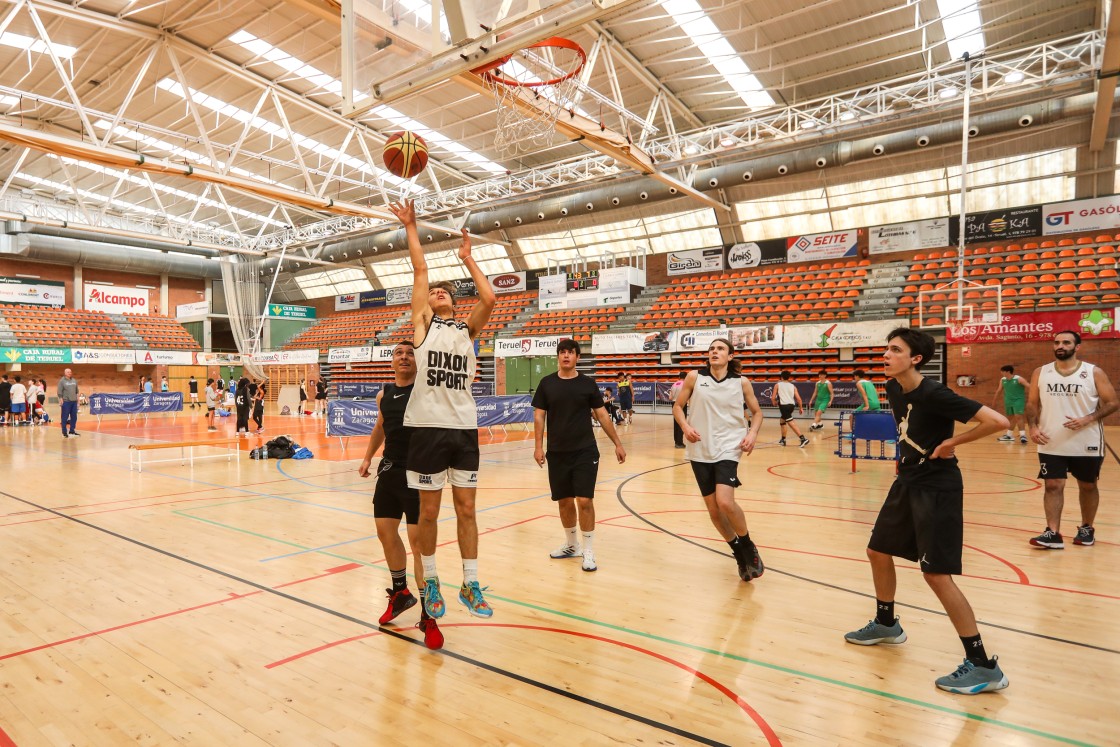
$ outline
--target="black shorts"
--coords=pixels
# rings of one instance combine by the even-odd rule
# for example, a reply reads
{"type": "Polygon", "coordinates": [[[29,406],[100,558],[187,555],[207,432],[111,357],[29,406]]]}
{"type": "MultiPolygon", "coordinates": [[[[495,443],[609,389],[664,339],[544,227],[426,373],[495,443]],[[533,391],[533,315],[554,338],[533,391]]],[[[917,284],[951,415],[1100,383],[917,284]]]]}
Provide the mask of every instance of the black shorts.
{"type": "Polygon", "coordinates": [[[633,397],[632,393],[628,391],[620,392],[620,393],[618,398],[621,410],[629,410],[633,409],[633,397]]]}
{"type": "Polygon", "coordinates": [[[1040,470],[1038,475],[1038,479],[1067,479],[1067,473],[1080,482],[1097,483],[1105,457],[1087,456],[1068,456],[1039,453],[1040,470]]]}
{"type": "Polygon", "coordinates": [[[407,524],[414,525],[418,523],[419,515],[419,494],[417,490],[408,488],[406,470],[399,466],[382,460],[377,471],[377,480],[373,497],[374,517],[399,520],[403,515],[407,524]]]}
{"type": "Polygon", "coordinates": [[[787,422],[791,420],[795,409],[795,405],[789,404],[779,404],[780,419],[787,422]]]}
{"type": "Polygon", "coordinates": [[[557,501],[572,497],[594,498],[600,454],[596,446],[592,446],[582,450],[571,452],[547,452],[548,475],[552,500],[557,501]]]}
{"type": "Polygon", "coordinates": [[[868,546],[871,550],[919,563],[921,571],[927,573],[959,575],[962,571],[963,521],[963,490],[928,490],[896,479],[892,486],[876,520],[868,546]]]}
{"type": "Polygon", "coordinates": [[[441,490],[448,482],[457,487],[477,487],[477,476],[480,460],[477,429],[416,428],[411,439],[407,464],[409,488],[421,490],[441,490]]]}
{"type": "Polygon", "coordinates": [[[717,484],[727,485],[736,488],[741,484],[737,476],[738,462],[731,460],[724,460],[713,463],[691,461],[692,469],[702,496],[714,494],[717,484]]]}

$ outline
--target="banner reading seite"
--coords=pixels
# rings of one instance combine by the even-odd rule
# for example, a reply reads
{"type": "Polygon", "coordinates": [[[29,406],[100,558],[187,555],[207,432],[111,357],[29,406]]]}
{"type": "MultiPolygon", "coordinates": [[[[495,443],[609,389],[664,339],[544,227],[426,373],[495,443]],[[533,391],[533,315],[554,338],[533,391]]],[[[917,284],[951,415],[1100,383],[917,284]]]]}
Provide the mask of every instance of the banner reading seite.
{"type": "Polygon", "coordinates": [[[946,340],[952,344],[965,344],[1030,341],[1050,341],[1058,333],[1064,330],[1078,331],[1084,341],[1096,339],[1120,339],[1116,324],[1120,310],[1113,307],[1088,310],[1014,314],[1004,315],[1001,322],[964,327],[952,326],[946,328],[946,340]]]}

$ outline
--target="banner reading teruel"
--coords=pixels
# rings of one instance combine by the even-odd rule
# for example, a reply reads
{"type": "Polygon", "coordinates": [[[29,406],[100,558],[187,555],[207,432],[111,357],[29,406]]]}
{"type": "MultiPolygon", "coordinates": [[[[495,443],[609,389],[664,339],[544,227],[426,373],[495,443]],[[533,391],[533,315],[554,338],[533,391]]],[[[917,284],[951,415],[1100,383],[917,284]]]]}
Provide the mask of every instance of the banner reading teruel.
{"type": "Polygon", "coordinates": [[[1077,331],[1084,340],[1120,338],[1116,322],[1120,310],[1112,307],[1090,310],[1062,311],[1014,314],[1006,315],[997,323],[963,327],[951,326],[946,328],[946,339],[950,344],[965,343],[963,344],[1033,341],[1049,341],[1059,332],[1066,330],[1077,331]]]}

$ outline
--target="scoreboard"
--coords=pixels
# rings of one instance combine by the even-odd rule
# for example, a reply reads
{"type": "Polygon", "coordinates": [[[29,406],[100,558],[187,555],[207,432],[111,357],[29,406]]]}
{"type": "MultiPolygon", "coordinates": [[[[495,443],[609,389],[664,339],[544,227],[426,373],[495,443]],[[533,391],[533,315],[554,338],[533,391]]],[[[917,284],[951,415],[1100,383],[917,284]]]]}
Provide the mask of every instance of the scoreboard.
{"type": "Polygon", "coordinates": [[[566,287],[568,292],[591,291],[597,291],[599,286],[599,274],[598,270],[591,270],[580,272],[569,272],[566,276],[566,287]]]}

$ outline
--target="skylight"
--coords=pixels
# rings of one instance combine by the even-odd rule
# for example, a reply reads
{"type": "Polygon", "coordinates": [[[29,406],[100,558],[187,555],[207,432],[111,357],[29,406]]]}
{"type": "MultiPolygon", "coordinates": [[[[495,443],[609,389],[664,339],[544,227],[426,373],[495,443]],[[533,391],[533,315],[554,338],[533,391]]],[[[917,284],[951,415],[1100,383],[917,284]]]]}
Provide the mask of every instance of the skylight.
{"type": "Polygon", "coordinates": [[[736,92],[752,111],[772,107],[775,102],[736,51],[695,0],[661,0],[662,6],[736,92]]]}
{"type": "Polygon", "coordinates": [[[982,30],[982,22],[977,0],[936,0],[949,50],[949,54],[952,59],[961,59],[965,53],[976,55],[984,50],[985,42],[982,30]]]}
{"type": "MultiPolygon", "coordinates": [[[[0,44],[38,53],[47,53],[48,45],[40,39],[34,38],[11,32],[5,32],[0,35],[0,44]]],[[[52,42],[51,47],[58,58],[67,59],[73,57],[77,50],[77,48],[52,42]]]]}
{"type": "MultiPolygon", "coordinates": [[[[228,39],[257,56],[274,63],[296,76],[304,79],[337,96],[342,97],[342,89],[340,81],[244,30],[239,30],[228,39]]],[[[505,174],[506,168],[387,105],[380,105],[371,110],[371,114],[385,120],[398,127],[418,134],[424,138],[430,148],[438,148],[469,162],[493,174],[505,174]]],[[[355,92],[355,101],[361,101],[369,97],[365,93],[355,92]]]]}
{"type": "Polygon", "coordinates": [[[363,270],[352,268],[340,268],[294,276],[295,281],[307,298],[315,298],[346,293],[368,291],[374,289],[363,270]]]}
{"type": "MultiPolygon", "coordinates": [[[[309,137],[294,133],[295,145],[330,159],[340,159],[348,166],[371,177],[381,179],[404,191],[427,193],[429,190],[408,180],[397,177],[384,170],[373,166],[353,156],[342,153],[336,149],[309,137]]],[[[281,140],[289,140],[287,132],[282,126],[194,89],[189,89],[190,98],[198,104],[281,140]]],[[[156,84],[159,88],[182,98],[188,97],[179,83],[165,77],[156,84]]]]}
{"type": "Polygon", "coordinates": [[[20,101],[17,97],[6,95],[0,95],[0,106],[5,108],[16,105],[20,101]]]}

